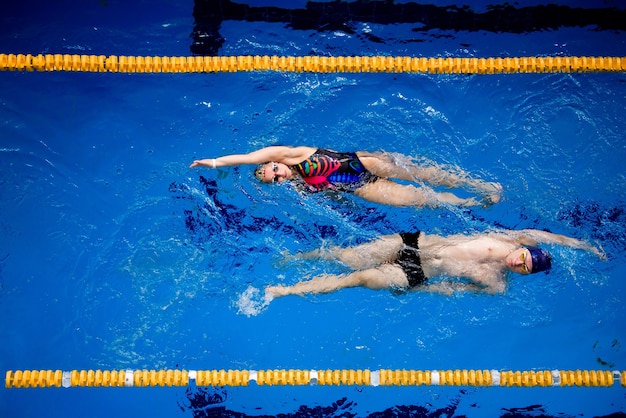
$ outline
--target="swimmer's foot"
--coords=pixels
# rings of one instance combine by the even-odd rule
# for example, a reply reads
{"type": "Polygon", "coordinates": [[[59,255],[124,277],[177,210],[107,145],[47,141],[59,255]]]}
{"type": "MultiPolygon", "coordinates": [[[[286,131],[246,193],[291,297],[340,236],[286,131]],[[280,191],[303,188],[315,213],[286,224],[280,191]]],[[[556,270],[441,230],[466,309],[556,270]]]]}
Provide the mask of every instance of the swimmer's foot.
{"type": "Polygon", "coordinates": [[[288,250],[284,250],[279,254],[281,254],[281,258],[276,262],[275,261],[276,266],[283,268],[287,266],[294,261],[298,260],[297,254],[291,254],[288,250]]]}
{"type": "Polygon", "coordinates": [[[461,198],[451,193],[447,192],[438,193],[436,198],[429,202],[429,206],[434,207],[439,207],[447,205],[452,205],[462,207],[480,206],[482,203],[481,201],[473,197],[469,198],[461,198]]]}
{"type": "Polygon", "coordinates": [[[290,250],[285,249],[280,252],[281,256],[287,261],[292,260],[297,258],[297,254],[293,254],[288,251],[290,250]]]}
{"type": "Polygon", "coordinates": [[[482,200],[481,205],[484,207],[488,207],[494,204],[499,203],[502,197],[503,188],[499,183],[495,182],[484,182],[480,181],[482,182],[472,185],[472,190],[478,194],[482,195],[482,200]]]}
{"type": "Polygon", "coordinates": [[[284,296],[289,294],[286,287],[278,285],[279,286],[269,286],[265,288],[266,299],[267,297],[271,298],[269,300],[279,297],[284,296]]]}
{"type": "Polygon", "coordinates": [[[491,195],[489,196],[485,196],[483,199],[483,201],[482,206],[486,208],[487,207],[489,207],[499,202],[501,197],[500,195],[491,195]]]}
{"type": "Polygon", "coordinates": [[[482,201],[475,198],[469,198],[465,199],[462,199],[462,203],[461,201],[458,206],[465,207],[482,206],[483,202],[482,201]]]}
{"type": "Polygon", "coordinates": [[[498,183],[494,182],[490,182],[483,185],[482,192],[487,206],[489,206],[500,202],[502,196],[503,190],[502,186],[498,183]]]}

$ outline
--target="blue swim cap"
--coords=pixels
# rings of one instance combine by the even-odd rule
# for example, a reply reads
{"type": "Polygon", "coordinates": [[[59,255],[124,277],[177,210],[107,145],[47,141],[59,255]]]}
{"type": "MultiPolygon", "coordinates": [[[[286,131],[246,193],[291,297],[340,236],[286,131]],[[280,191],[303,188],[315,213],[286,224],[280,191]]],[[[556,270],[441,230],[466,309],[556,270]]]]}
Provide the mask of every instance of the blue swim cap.
{"type": "Polygon", "coordinates": [[[551,257],[549,253],[543,249],[531,247],[527,247],[531,255],[532,263],[533,264],[531,273],[537,273],[543,271],[549,271],[551,267],[551,257]]]}

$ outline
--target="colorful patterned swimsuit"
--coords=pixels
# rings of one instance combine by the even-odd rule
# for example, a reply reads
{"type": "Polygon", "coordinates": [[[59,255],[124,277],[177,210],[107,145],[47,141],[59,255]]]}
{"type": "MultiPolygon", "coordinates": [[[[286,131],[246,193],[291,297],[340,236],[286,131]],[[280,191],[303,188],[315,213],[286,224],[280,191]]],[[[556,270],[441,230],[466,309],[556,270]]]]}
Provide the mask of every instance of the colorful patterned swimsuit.
{"type": "Polygon", "coordinates": [[[379,178],[367,170],[362,164],[355,153],[341,153],[325,149],[319,149],[304,161],[292,167],[301,175],[307,186],[307,190],[311,192],[318,192],[324,190],[336,190],[346,192],[353,192],[365,184],[371,182],[375,181],[379,178]]]}

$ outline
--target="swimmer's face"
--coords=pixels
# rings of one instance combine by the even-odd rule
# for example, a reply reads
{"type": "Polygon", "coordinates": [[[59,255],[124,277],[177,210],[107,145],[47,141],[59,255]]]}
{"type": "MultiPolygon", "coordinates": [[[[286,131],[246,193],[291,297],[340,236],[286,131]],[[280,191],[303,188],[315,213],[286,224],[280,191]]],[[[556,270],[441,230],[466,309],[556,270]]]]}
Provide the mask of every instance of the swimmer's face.
{"type": "Polygon", "coordinates": [[[530,252],[527,248],[520,248],[510,253],[506,258],[506,264],[509,269],[514,272],[521,274],[532,274],[532,258],[530,252]]]}
{"type": "Polygon", "coordinates": [[[291,171],[287,165],[280,163],[271,162],[261,166],[259,169],[258,174],[259,179],[264,183],[273,183],[282,182],[288,179],[291,175],[291,171]]]}

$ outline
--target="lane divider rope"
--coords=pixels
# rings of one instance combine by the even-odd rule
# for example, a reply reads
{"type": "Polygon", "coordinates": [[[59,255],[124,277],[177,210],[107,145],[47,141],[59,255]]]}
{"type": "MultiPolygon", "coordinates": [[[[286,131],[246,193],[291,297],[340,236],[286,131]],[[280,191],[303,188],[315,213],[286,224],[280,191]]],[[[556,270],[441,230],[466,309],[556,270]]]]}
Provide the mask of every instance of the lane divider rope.
{"type": "Polygon", "coordinates": [[[494,58],[432,58],[400,56],[340,56],[336,57],[318,56],[186,56],[175,57],[159,56],[121,56],[53,54],[0,54],[0,71],[60,71],[93,72],[148,73],[204,73],[266,71],[287,72],[344,73],[365,73],[374,72],[393,73],[474,74],[529,73],[626,72],[626,57],[561,56],[494,58]]]}
{"type": "Polygon", "coordinates": [[[524,387],[612,387],[617,381],[626,388],[626,371],[584,370],[499,371],[495,370],[396,370],[384,369],[372,371],[367,370],[212,370],[129,370],[73,370],[69,371],[53,370],[30,370],[6,371],[5,388],[92,387],[207,386],[247,386],[253,381],[259,386],[324,385],[332,386],[345,385],[368,386],[420,386],[424,385],[443,386],[524,387]]]}

